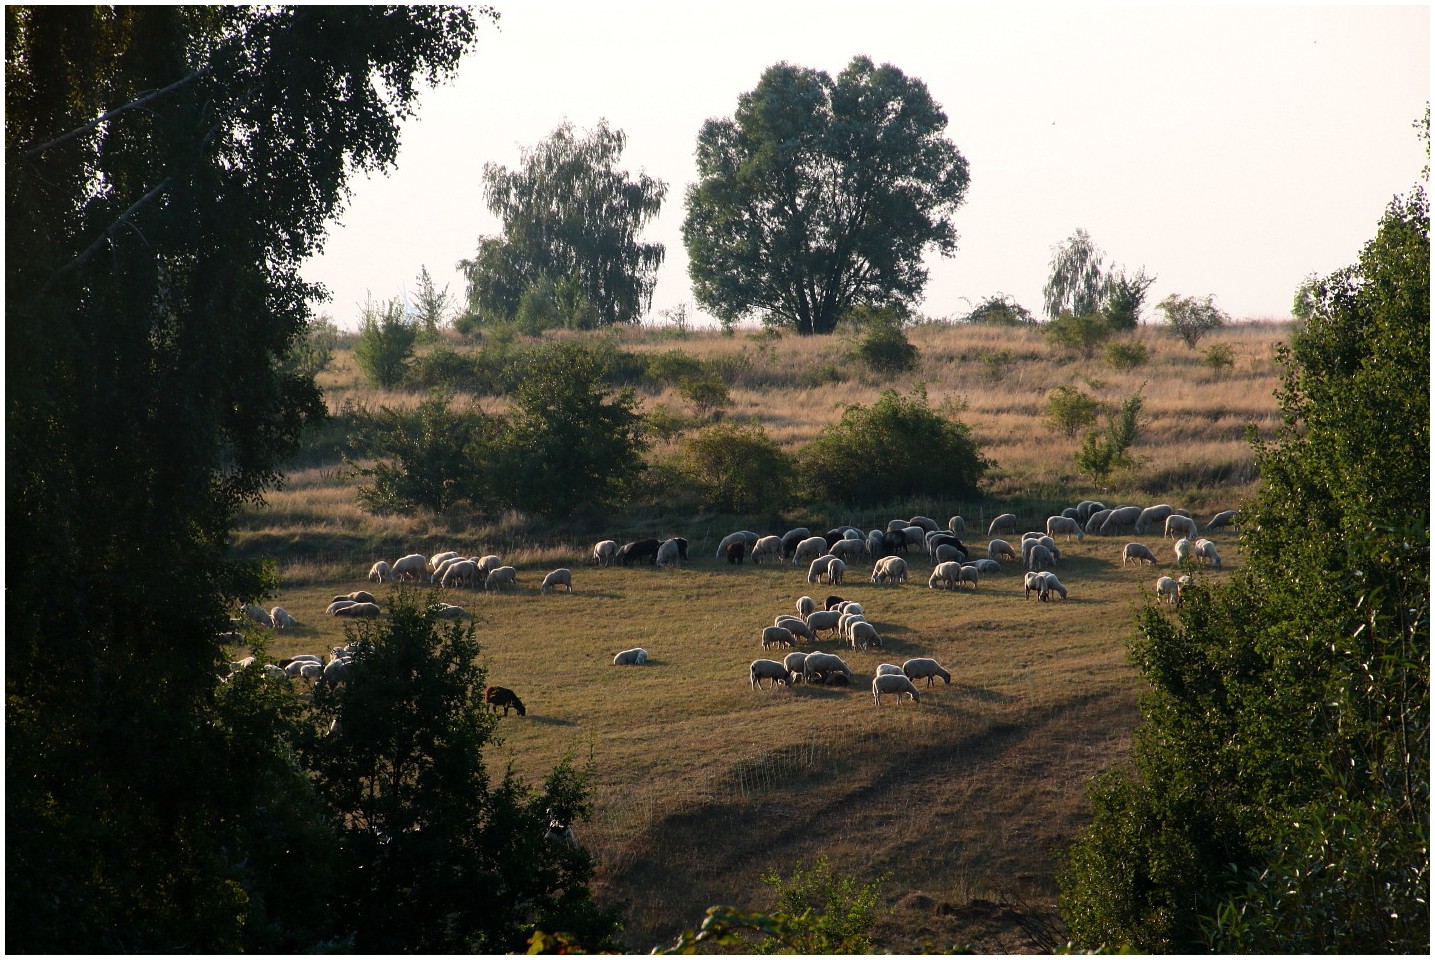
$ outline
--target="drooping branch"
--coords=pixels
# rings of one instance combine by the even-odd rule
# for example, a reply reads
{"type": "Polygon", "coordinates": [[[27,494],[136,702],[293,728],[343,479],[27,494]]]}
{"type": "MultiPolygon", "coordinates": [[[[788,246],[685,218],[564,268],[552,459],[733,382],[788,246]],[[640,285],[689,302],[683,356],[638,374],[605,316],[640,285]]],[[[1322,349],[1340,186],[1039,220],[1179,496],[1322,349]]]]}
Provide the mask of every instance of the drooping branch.
{"type": "Polygon", "coordinates": [[[164,88],[154,91],[113,109],[107,111],[90,121],[43,144],[28,149],[21,155],[27,158],[35,156],[53,147],[69,141],[95,128],[101,124],[127,111],[138,108],[210,73],[212,68],[208,65],[193,71],[186,76],[164,88]]]}

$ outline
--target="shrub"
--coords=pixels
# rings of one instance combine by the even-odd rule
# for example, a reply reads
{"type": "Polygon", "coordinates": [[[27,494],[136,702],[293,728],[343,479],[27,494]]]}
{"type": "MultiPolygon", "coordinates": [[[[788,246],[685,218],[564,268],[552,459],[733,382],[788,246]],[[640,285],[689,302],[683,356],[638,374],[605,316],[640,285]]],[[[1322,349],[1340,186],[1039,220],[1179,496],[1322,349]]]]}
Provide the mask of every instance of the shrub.
{"type": "Polygon", "coordinates": [[[916,368],[919,350],[903,334],[901,319],[894,310],[863,307],[852,311],[849,318],[864,331],[854,350],[854,354],[874,373],[886,375],[899,374],[916,368]]]}
{"type": "Polygon", "coordinates": [[[1005,326],[1030,325],[1038,324],[1037,318],[1012,298],[1004,294],[999,293],[988,298],[980,303],[962,319],[967,323],[1005,326]]]}
{"type": "Polygon", "coordinates": [[[1136,341],[1127,341],[1108,344],[1106,352],[1106,359],[1108,364],[1115,369],[1124,371],[1133,369],[1146,364],[1149,360],[1149,349],[1143,344],[1136,341]]]}
{"type": "Polygon", "coordinates": [[[759,424],[727,422],[709,426],[683,443],[680,459],[680,471],[687,484],[701,496],[705,505],[721,512],[742,514],[775,509],[785,504],[790,492],[793,465],[790,457],[782,451],[759,424]]]}
{"type": "Polygon", "coordinates": [[[1183,340],[1189,348],[1195,349],[1197,342],[1209,332],[1229,324],[1232,318],[1214,304],[1214,298],[1210,294],[1201,299],[1171,294],[1155,308],[1164,315],[1173,332],[1183,340]]]}
{"type": "Polygon", "coordinates": [[[442,511],[460,502],[483,503],[489,498],[482,482],[486,474],[477,465],[489,459],[486,452],[497,433],[497,422],[476,410],[454,411],[448,393],[434,392],[412,412],[381,407],[375,415],[361,410],[354,415],[354,436],[362,439],[353,445],[360,455],[376,458],[373,466],[356,469],[355,474],[372,482],[359,488],[358,500],[365,509],[376,514],[411,514],[420,510],[442,511]]]}
{"type": "Polygon", "coordinates": [[[410,364],[418,331],[414,323],[406,316],[401,302],[396,297],[379,306],[370,300],[364,305],[360,331],[354,345],[355,360],[366,378],[375,385],[387,389],[395,388],[404,381],[410,364]]]}
{"type": "Polygon", "coordinates": [[[409,375],[409,382],[425,389],[438,388],[478,392],[487,385],[479,373],[477,365],[471,355],[457,352],[445,346],[440,345],[414,359],[409,375]]]}
{"type": "Polygon", "coordinates": [[[1234,358],[1230,347],[1225,344],[1214,344],[1208,348],[1202,358],[1201,363],[1220,375],[1234,367],[1234,358]]]}
{"type": "Polygon", "coordinates": [[[1003,349],[995,351],[980,351],[976,355],[984,367],[984,375],[986,380],[991,383],[999,383],[1017,358],[1008,350],[1003,349]]]}
{"type": "Polygon", "coordinates": [[[1140,415],[1144,402],[1139,390],[1126,399],[1118,410],[1109,414],[1105,431],[1088,432],[1075,459],[1077,468],[1090,477],[1096,485],[1103,486],[1116,469],[1133,466],[1135,461],[1128,451],[1140,431],[1140,415]]]}
{"type": "Polygon", "coordinates": [[[1051,425],[1069,437],[1074,437],[1079,430],[1088,426],[1095,421],[1103,406],[1100,401],[1070,386],[1063,385],[1055,388],[1048,394],[1046,406],[1046,418],[1051,425]]]}
{"type": "Polygon", "coordinates": [[[853,505],[879,505],[910,497],[962,498],[973,494],[990,463],[981,455],[967,425],[930,409],[924,386],[919,385],[910,397],[902,397],[892,390],[884,391],[872,406],[850,405],[837,423],[829,425],[799,453],[799,475],[805,496],[812,501],[830,501],[853,505]]]}
{"type": "Polygon", "coordinates": [[[699,417],[704,417],[727,407],[732,403],[727,387],[719,376],[713,372],[700,377],[685,377],[678,383],[678,393],[692,405],[695,413],[699,417]]]}
{"type": "Polygon", "coordinates": [[[795,867],[791,875],[785,879],[772,872],[761,879],[777,893],[773,917],[785,921],[783,936],[764,940],[756,945],[759,954],[794,953],[810,955],[860,955],[875,952],[871,937],[880,889],[886,875],[865,884],[855,877],[834,875],[825,857],[820,857],[810,868],[795,867]]]}
{"type": "Polygon", "coordinates": [[[671,350],[649,355],[646,359],[646,377],[660,385],[675,386],[686,378],[698,378],[708,372],[702,360],[680,350],[671,350]]]}
{"type": "Polygon", "coordinates": [[[1044,333],[1053,344],[1079,354],[1085,359],[1091,359],[1098,347],[1112,336],[1113,329],[1104,317],[1096,313],[1079,315],[1064,313],[1044,326],[1044,333]]]}
{"type": "Polygon", "coordinates": [[[829,361],[812,365],[799,370],[795,378],[796,387],[809,389],[843,382],[846,378],[842,370],[836,363],[829,361]]]}
{"type": "Polygon", "coordinates": [[[1104,285],[1104,298],[1102,313],[1113,330],[1122,331],[1135,329],[1139,321],[1140,312],[1149,290],[1157,278],[1146,274],[1143,268],[1132,275],[1123,270],[1107,275],[1104,285]]]}

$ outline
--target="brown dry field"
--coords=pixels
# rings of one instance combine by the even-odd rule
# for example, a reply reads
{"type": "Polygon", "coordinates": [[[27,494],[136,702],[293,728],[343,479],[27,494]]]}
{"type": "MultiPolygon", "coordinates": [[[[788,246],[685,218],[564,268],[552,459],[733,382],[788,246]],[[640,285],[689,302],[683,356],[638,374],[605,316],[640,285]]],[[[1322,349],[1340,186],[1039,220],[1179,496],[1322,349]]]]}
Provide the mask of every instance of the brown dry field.
{"type": "MultiPolygon", "coordinates": [[[[564,757],[590,774],[597,812],[574,829],[599,862],[596,891],[606,901],[626,904],[626,947],[644,953],[700,922],[708,905],[770,908],[772,894],[759,878],[825,856],[840,871],[870,880],[885,874],[878,947],[903,954],[969,946],[986,953],[1038,952],[1060,943],[1055,881],[1063,852],[1083,823],[1086,783],[1127,755],[1141,684],[1125,655],[1136,608],[1150,601],[1155,577],[1172,571],[1170,542],[1160,532],[1066,543],[1056,571],[1071,592],[1067,601],[1025,599],[1019,570],[1012,563],[971,590],[928,590],[929,562],[913,553],[911,583],[881,587],[869,583],[870,564],[853,564],[840,588],[807,584],[804,571],[787,565],[730,567],[714,559],[715,542],[729,530],[697,517],[666,532],[692,539],[691,565],[675,570],[586,567],[592,540],[519,537],[524,519],[374,518],[360,510],[337,463],[304,468],[241,525],[238,543],[276,556],[283,585],[277,598],[303,625],[269,641],[270,654],[323,653],[342,640],[345,625],[322,613],[331,596],[366,586],[364,574],[380,552],[351,544],[402,543],[406,552],[499,552],[519,569],[519,590],[504,595],[449,589],[444,599],[465,606],[477,626],[490,681],[514,688],[529,706],[527,717],[507,717],[487,758],[491,773],[511,767],[535,786],[564,757]],[[747,664],[760,656],[759,631],[806,593],[819,599],[834,591],[862,603],[886,641],[883,650],[840,651],[858,680],[851,689],[750,689],[747,664]],[[952,672],[952,683],[925,690],[921,704],[874,706],[869,686],[876,664],[933,655],[952,672]],[[1129,538],[1146,543],[1162,558],[1161,571],[1121,565],[1121,547],[1129,538]],[[574,568],[574,594],[539,595],[537,581],[557,565],[574,568]],[[645,667],[614,668],[612,654],[632,645],[647,648],[653,660],[645,667]]],[[[1286,328],[1264,323],[1223,330],[1201,344],[1226,343],[1237,360],[1232,371],[1216,376],[1163,330],[1140,331],[1153,359],[1133,373],[1056,355],[1030,330],[922,326],[909,335],[924,357],[921,371],[894,384],[861,377],[810,388],[793,387],[803,368],[844,361],[841,338],[801,339],[695,334],[681,340],[637,330],[621,335],[623,349],[751,354],[749,373],[732,387],[731,416],[756,416],[781,442],[796,448],[852,404],[925,380],[931,401],[956,405],[996,466],[983,501],[970,505],[968,545],[984,556],[986,519],[1015,504],[1023,531],[1045,522],[1021,506],[1044,500],[1170,503],[1205,521],[1255,488],[1245,423],[1269,437],[1277,420],[1275,347],[1286,328]],[[1145,462],[1110,491],[1091,490],[1070,465],[1076,443],[1040,421],[1047,392],[1065,382],[1114,402],[1144,383],[1149,419],[1136,453],[1145,462]]],[[[346,350],[320,379],[335,410],[347,396],[391,405],[416,402],[410,393],[379,394],[360,387],[346,350]]],[[[1219,582],[1242,563],[1235,532],[1214,535],[1225,563],[1198,576],[1219,582]]],[[[644,404],[683,404],[667,391],[643,394],[644,404]]],[[[869,527],[878,516],[826,518],[869,527]]]]}

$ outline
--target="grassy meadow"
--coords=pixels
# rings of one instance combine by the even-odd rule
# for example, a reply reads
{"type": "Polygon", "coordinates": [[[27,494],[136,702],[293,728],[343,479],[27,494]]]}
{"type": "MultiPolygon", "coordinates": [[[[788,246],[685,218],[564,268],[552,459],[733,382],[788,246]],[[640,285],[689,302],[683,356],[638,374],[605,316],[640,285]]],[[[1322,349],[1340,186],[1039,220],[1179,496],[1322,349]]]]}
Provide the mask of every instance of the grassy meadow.
{"type": "MultiPolygon", "coordinates": [[[[796,449],[853,404],[924,382],[932,405],[958,409],[994,466],[980,502],[895,505],[885,511],[741,518],[637,512],[598,529],[540,527],[521,517],[374,517],[357,506],[354,481],[321,436],[266,505],[243,518],[235,543],[241,552],[275,558],[282,586],[274,600],[300,619],[301,628],[268,639],[269,654],[325,653],[355,627],[322,612],[333,595],[370,587],[382,600],[392,588],[365,584],[369,564],[412,552],[498,553],[520,570],[515,592],[438,591],[467,609],[476,625],[490,681],[518,691],[529,714],[505,718],[487,759],[491,772],[510,767],[534,784],[564,757],[591,774],[597,813],[574,829],[599,860],[598,894],[627,904],[626,946],[643,953],[698,923],[709,904],[769,908],[772,896],[760,877],[825,855],[837,870],[867,879],[886,874],[878,946],[900,953],[969,944],[984,952],[1032,952],[1061,943],[1055,907],[1061,853],[1083,823],[1086,781],[1127,754],[1141,686],[1125,655],[1135,608],[1150,601],[1156,576],[1173,572],[1171,544],[1159,534],[1058,542],[1068,601],[1025,599],[1021,571],[1009,563],[971,589],[928,590],[929,562],[914,548],[907,585],[874,586],[868,564],[851,564],[841,587],[807,584],[804,570],[784,564],[729,566],[713,557],[718,539],[739,527],[779,534],[792,525],[882,527],[890,516],[967,517],[967,544],[984,556],[986,523],[999,512],[1016,512],[1022,529],[1036,529],[1054,509],[1093,497],[1109,505],[1169,502],[1204,522],[1255,489],[1246,425],[1269,437],[1277,421],[1275,345],[1286,335],[1280,324],[1242,324],[1203,340],[1229,346],[1235,366],[1216,373],[1169,333],[1146,327],[1137,334],[1152,358],[1135,371],[1060,355],[1029,329],[927,325],[908,333],[921,352],[921,369],[892,383],[860,372],[842,339],[634,330],[610,334],[629,352],[680,350],[731,369],[729,417],[756,417],[783,446],[796,449]],[[803,648],[841,652],[857,677],[851,688],[753,690],[747,672],[751,659],[785,653],[760,649],[760,630],[805,594],[820,600],[832,591],[861,602],[886,642],[883,650],[842,650],[834,640],[803,648]],[[1134,452],[1141,462],[1108,490],[1091,490],[1071,463],[1078,443],[1043,423],[1046,394],[1064,383],[1114,403],[1141,387],[1148,417],[1134,452]],[[593,541],[641,534],[689,537],[691,564],[679,569],[586,566],[593,541]],[[952,672],[952,684],[923,688],[922,703],[874,706],[869,686],[876,664],[933,656],[952,672]],[[1162,560],[1160,571],[1120,563],[1126,540],[1144,541],[1162,560]],[[574,568],[574,593],[538,594],[542,574],[559,565],[574,568]],[[636,645],[650,651],[648,666],[614,668],[613,653],[636,645]]],[[[320,377],[330,404],[417,404],[416,393],[375,391],[362,384],[348,349],[320,377]]],[[[1214,534],[1225,564],[1198,576],[1219,581],[1242,563],[1235,532],[1214,534]]],[[[639,391],[644,408],[685,406],[674,390],[639,391]]],[[[502,398],[476,397],[484,409],[501,410],[502,398]]]]}

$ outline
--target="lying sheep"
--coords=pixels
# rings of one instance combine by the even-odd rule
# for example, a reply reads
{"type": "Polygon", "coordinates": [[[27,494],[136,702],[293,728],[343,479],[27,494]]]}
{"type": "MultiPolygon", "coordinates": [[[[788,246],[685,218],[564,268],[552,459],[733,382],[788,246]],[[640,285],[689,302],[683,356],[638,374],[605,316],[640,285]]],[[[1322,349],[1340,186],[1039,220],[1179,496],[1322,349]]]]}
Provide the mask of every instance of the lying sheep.
{"type": "Polygon", "coordinates": [[[368,574],[368,580],[382,584],[393,581],[393,574],[389,563],[384,560],[379,560],[373,564],[368,574]]]}
{"type": "Polygon", "coordinates": [[[499,589],[516,586],[516,569],[511,566],[500,566],[490,571],[485,580],[484,587],[485,591],[499,589]]]}
{"type": "Polygon", "coordinates": [[[330,615],[337,615],[338,610],[353,605],[358,602],[347,598],[341,598],[335,600],[328,605],[325,612],[330,615]]]}
{"type": "Polygon", "coordinates": [[[1215,529],[1236,525],[1239,511],[1234,510],[1227,510],[1215,514],[1205,527],[1207,533],[1215,529]]]}
{"type": "Polygon", "coordinates": [[[409,554],[395,561],[391,568],[394,579],[400,581],[409,580],[417,582],[424,582],[428,580],[427,569],[427,558],[419,554],[409,554]]]}
{"type": "Polygon", "coordinates": [[[570,568],[557,568],[546,575],[540,585],[540,592],[545,594],[559,586],[563,586],[571,595],[572,589],[572,574],[570,568]]]}
{"type": "Polygon", "coordinates": [[[954,561],[948,561],[937,565],[932,571],[927,584],[929,588],[936,588],[939,582],[947,587],[954,588],[961,577],[961,565],[954,561]]]}
{"type": "Polygon", "coordinates": [[[648,652],[642,648],[632,648],[619,652],[614,658],[613,665],[644,665],[648,660],[648,652]]]}
{"type": "Polygon", "coordinates": [[[989,538],[994,537],[998,532],[1015,533],[1017,529],[1017,519],[1014,514],[1009,513],[1005,513],[995,517],[989,526],[988,534],[989,538]]]}
{"type": "Polygon", "coordinates": [[[790,648],[796,646],[796,640],[791,631],[783,627],[775,626],[768,626],[763,629],[761,637],[761,644],[763,649],[786,646],[790,648]]]}
{"type": "Polygon", "coordinates": [[[1221,560],[1215,544],[1208,539],[1198,539],[1192,546],[1192,555],[1198,560],[1211,563],[1218,569],[1221,565],[1221,560]]]}
{"type": "Polygon", "coordinates": [[[749,670],[751,687],[755,690],[761,688],[763,679],[771,680],[771,688],[775,689],[779,684],[790,685],[791,681],[790,673],[784,664],[768,659],[758,659],[751,662],[749,670]]]}
{"type": "Polygon", "coordinates": [[[440,602],[429,606],[427,612],[432,619],[450,619],[454,620],[461,619],[467,615],[467,611],[463,607],[440,602]]]}
{"type": "Polygon", "coordinates": [[[489,710],[495,711],[499,707],[503,707],[503,714],[507,717],[510,707],[516,710],[519,716],[526,716],[526,709],[520,698],[510,689],[500,686],[489,686],[485,689],[484,702],[489,710]]]}
{"type": "Polygon", "coordinates": [[[1178,604],[1178,595],[1177,582],[1169,576],[1161,576],[1156,582],[1156,595],[1158,603],[1168,602],[1174,605],[1178,604]]]}
{"type": "Polygon", "coordinates": [[[995,560],[987,558],[978,558],[971,563],[977,568],[980,573],[985,574],[995,573],[999,572],[1001,568],[1000,563],[995,560]]]}
{"type": "Polygon", "coordinates": [[[1063,516],[1052,516],[1047,518],[1046,529],[1047,536],[1055,537],[1059,533],[1065,533],[1069,539],[1074,535],[1078,542],[1082,542],[1084,538],[1082,527],[1076,519],[1063,516]]]}
{"type": "Polygon", "coordinates": [[[366,591],[358,590],[344,595],[334,596],[331,600],[336,601],[347,599],[362,603],[378,603],[377,598],[372,594],[366,591]]]}
{"type": "Polygon", "coordinates": [[[333,611],[335,616],[358,618],[371,618],[381,616],[381,611],[378,605],[374,603],[351,603],[333,611]]]}
{"type": "Polygon", "coordinates": [[[1006,558],[1016,562],[1019,559],[1018,554],[1007,541],[1000,539],[991,539],[988,545],[988,559],[999,560],[997,559],[1006,558]]]}
{"type": "Polygon", "coordinates": [[[613,540],[604,540],[596,543],[593,548],[592,561],[594,565],[605,567],[611,566],[616,559],[618,548],[617,542],[613,540]]]}
{"type": "Polygon", "coordinates": [[[895,695],[898,705],[902,702],[903,694],[909,696],[914,703],[920,702],[920,697],[917,689],[911,680],[907,676],[900,674],[879,674],[874,677],[872,684],[872,694],[876,705],[881,706],[881,696],[885,693],[895,695]]]}
{"type": "Polygon", "coordinates": [[[927,658],[913,658],[904,662],[902,666],[903,672],[908,679],[914,681],[921,679],[926,679],[928,687],[932,686],[935,678],[941,677],[945,683],[950,684],[950,673],[939,664],[935,659],[927,658]]]}
{"type": "Polygon", "coordinates": [[[835,675],[844,676],[849,683],[852,678],[852,672],[845,662],[839,656],[817,651],[808,654],[804,661],[803,669],[805,682],[810,683],[816,678],[823,682],[827,682],[835,675]]]}
{"type": "Polygon", "coordinates": [[[279,630],[293,629],[299,625],[297,620],[282,607],[276,606],[270,611],[269,615],[274,629],[279,630]]]}
{"type": "Polygon", "coordinates": [[[1189,537],[1194,537],[1197,531],[1197,525],[1193,519],[1179,514],[1173,514],[1166,518],[1164,528],[1164,538],[1189,537]]]}
{"type": "Polygon", "coordinates": [[[782,553],[782,539],[775,535],[769,535],[761,538],[754,544],[750,552],[750,559],[755,565],[766,559],[781,559],[782,553]]]}
{"type": "Polygon", "coordinates": [[[1143,561],[1153,566],[1160,566],[1152,550],[1143,544],[1136,542],[1126,543],[1123,549],[1123,566],[1129,561],[1133,561],[1139,564],[1143,561]]]}

